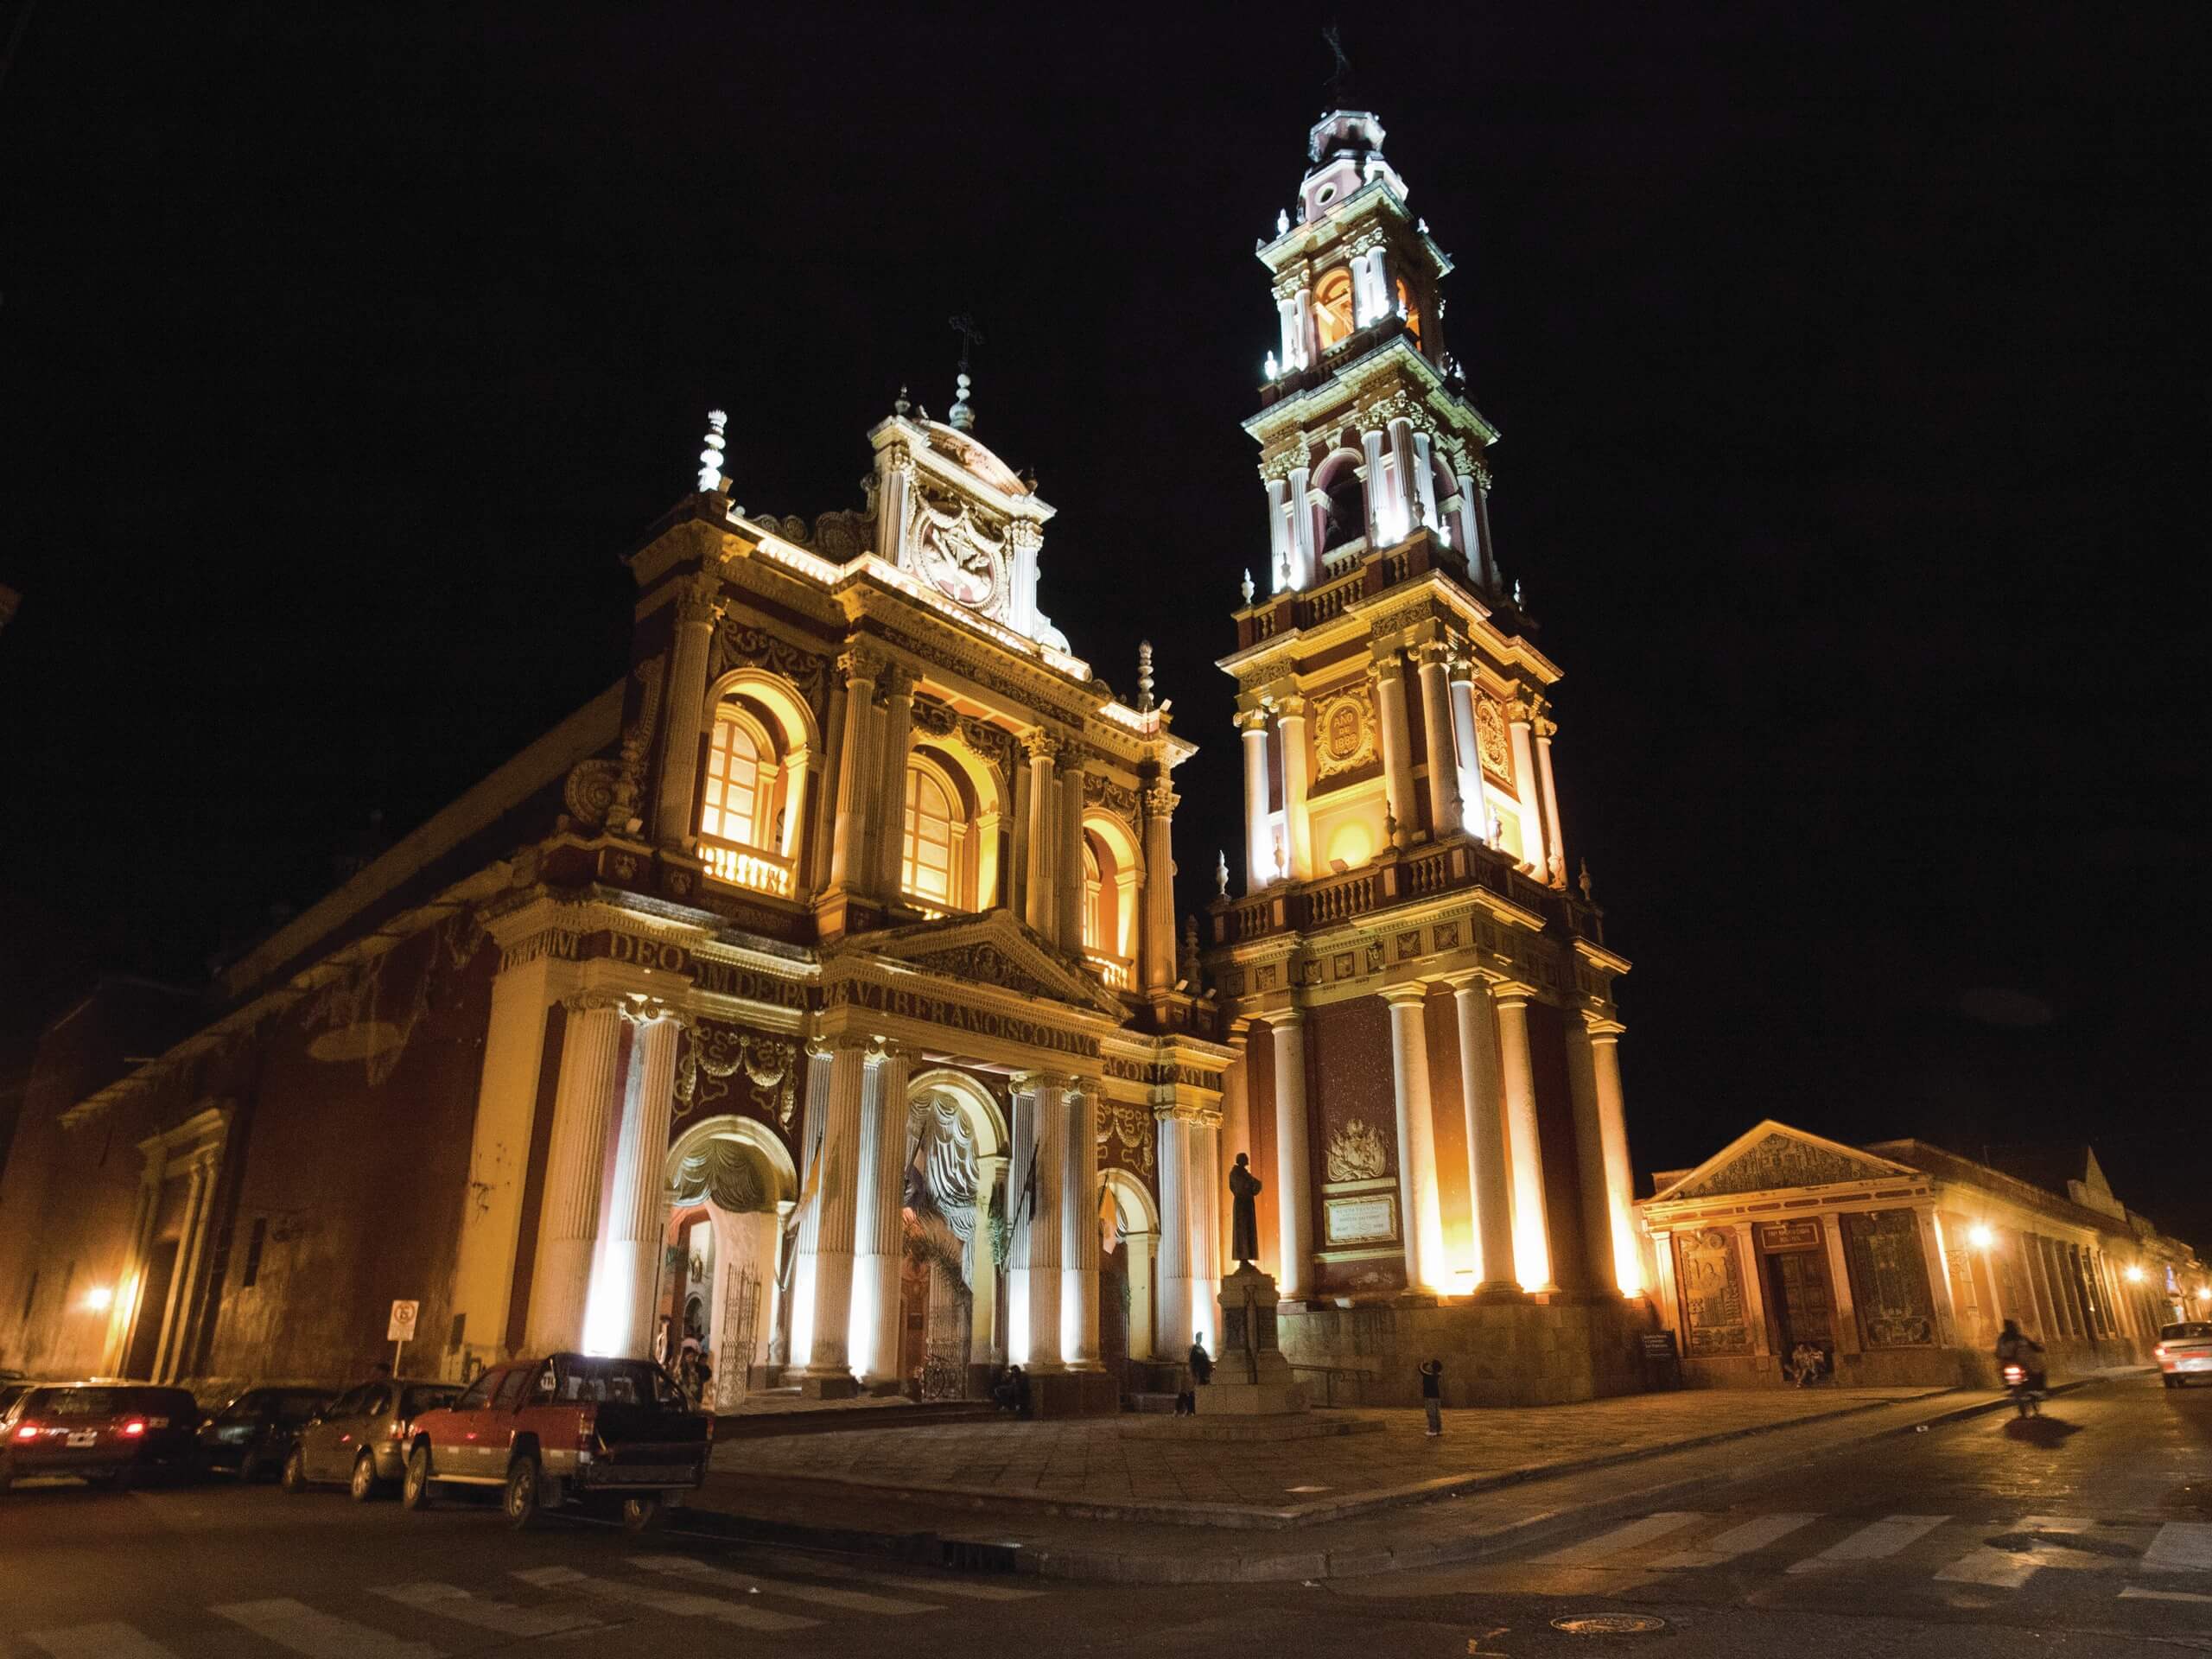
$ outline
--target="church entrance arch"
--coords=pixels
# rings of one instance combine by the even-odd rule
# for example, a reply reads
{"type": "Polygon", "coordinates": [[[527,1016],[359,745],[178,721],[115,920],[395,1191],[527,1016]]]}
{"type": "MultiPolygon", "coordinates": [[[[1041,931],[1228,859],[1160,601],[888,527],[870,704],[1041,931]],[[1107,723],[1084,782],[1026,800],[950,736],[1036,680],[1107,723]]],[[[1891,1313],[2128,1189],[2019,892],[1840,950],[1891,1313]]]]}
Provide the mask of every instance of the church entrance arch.
{"type": "Polygon", "coordinates": [[[988,1088],[968,1072],[938,1067],[912,1077],[908,1092],[908,1151],[904,1209],[907,1260],[902,1278],[901,1372],[927,1398],[969,1398],[994,1363],[1003,1288],[993,1213],[1006,1161],[1007,1131],[1002,1109],[988,1088]]]}
{"type": "Polygon", "coordinates": [[[1155,1357],[1156,1306],[1154,1283],[1160,1226],[1152,1197],[1141,1181],[1123,1169],[1107,1168],[1100,1173],[1097,1220],[1101,1233],[1100,1330],[1102,1362],[1127,1393],[1134,1387],[1133,1365],[1155,1357]]]}
{"type": "Polygon", "coordinates": [[[781,1278],[786,1258],[781,1227],[796,1195],[796,1170],[779,1137],[755,1119],[724,1115],[691,1125],[671,1148],[666,1166],[668,1217],[655,1322],[656,1344],[670,1368],[683,1375],[685,1339],[694,1339],[711,1373],[710,1398],[715,1410],[734,1411],[767,1364],[783,1300],[781,1278]]]}

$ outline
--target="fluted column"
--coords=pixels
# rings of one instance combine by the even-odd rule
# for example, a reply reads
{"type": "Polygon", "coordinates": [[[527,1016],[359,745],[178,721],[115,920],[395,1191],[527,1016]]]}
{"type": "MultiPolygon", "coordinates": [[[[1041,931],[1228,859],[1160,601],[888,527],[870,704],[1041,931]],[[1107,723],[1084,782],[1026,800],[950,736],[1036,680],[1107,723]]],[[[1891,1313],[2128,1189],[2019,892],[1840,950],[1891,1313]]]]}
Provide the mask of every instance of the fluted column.
{"type": "Polygon", "coordinates": [[[1437,643],[1422,647],[1419,671],[1421,688],[1425,739],[1428,758],[1428,789],[1432,823],[1438,836],[1458,834],[1462,826],[1462,805],[1459,776],[1458,752],[1452,732],[1447,647],[1437,643]]]}
{"type": "Polygon", "coordinates": [[[1536,709],[1530,698],[1517,696],[1506,706],[1521,832],[1522,861],[1539,880],[1549,880],[1549,834],[1543,819],[1541,786],[1530,732],[1536,709]]]}
{"type": "Polygon", "coordinates": [[[1255,894],[1278,878],[1269,825],[1269,784],[1268,747],[1268,714],[1263,709],[1255,709],[1237,715],[1235,723],[1240,733],[1243,753],[1247,827],[1247,893],[1255,894]]]}
{"type": "Polygon", "coordinates": [[[1395,540],[1408,537],[1420,518],[1411,423],[1401,417],[1390,421],[1389,429],[1393,461],[1391,498],[1393,511],[1396,514],[1395,540]]]}
{"type": "Polygon", "coordinates": [[[1400,537],[1393,534],[1387,494],[1387,468],[1383,461],[1388,433],[1380,428],[1360,433],[1364,460],[1365,532],[1370,552],[1391,544],[1400,537]]]}
{"type": "Polygon", "coordinates": [[[996,1282],[998,1266],[994,1257],[988,1217],[994,1196],[1003,1191],[1009,1160],[1006,1154],[978,1155],[974,1222],[965,1247],[963,1264],[971,1295],[970,1363],[985,1363],[992,1358],[1002,1338],[996,1323],[996,1282]]]}
{"type": "Polygon", "coordinates": [[[844,721],[839,753],[835,819],[830,854],[830,886],[838,893],[854,891],[864,879],[863,858],[868,819],[874,808],[869,785],[869,734],[876,679],[885,664],[874,651],[855,645],[840,656],[838,666],[845,679],[844,721]]]}
{"type": "Polygon", "coordinates": [[[823,744],[820,766],[821,787],[814,791],[812,826],[806,827],[805,861],[794,890],[802,899],[820,892],[830,884],[830,868],[836,827],[835,800],[828,791],[837,787],[842,766],[847,693],[842,677],[831,674],[826,715],[822,727],[823,744]]]}
{"type": "Polygon", "coordinates": [[[1009,1209],[1015,1216],[1009,1299],[1021,1297],[1020,1310],[1009,1315],[1014,1327],[1008,1357],[1034,1373],[1062,1370],[1060,1303],[1062,1165],[1065,1157],[1065,1078],[1039,1073],[1018,1082],[1015,1100],[1015,1162],[1010,1172],[1009,1209]]]}
{"type": "Polygon", "coordinates": [[[1611,1292],[1618,1289],[1608,1195],[1606,1191],[1603,1136],[1597,1100],[1593,1064],[1586,1029],[1580,1015],[1570,1013],[1566,1022],[1567,1066],[1575,1139],[1575,1169],[1581,1224],[1582,1254],[1590,1289],[1611,1292]]]}
{"type": "Polygon", "coordinates": [[[587,992],[564,999],[566,1016],[547,1154],[525,1345],[535,1353],[581,1349],[599,1230],[601,1191],[608,1123],[618,1097],[618,1065],[622,1020],[614,997],[587,992]]]}
{"type": "Polygon", "coordinates": [[[715,608],[721,588],[717,558],[711,556],[697,574],[688,580],[677,603],[671,664],[668,677],[661,768],[654,827],[655,840],[663,847],[688,849],[694,835],[694,809],[706,692],[709,648],[715,625],[715,608]]]}
{"type": "Polygon", "coordinates": [[[1401,849],[1407,846],[1417,822],[1410,753],[1409,723],[1404,692],[1402,667],[1394,651],[1378,656],[1374,666],[1375,684],[1382,744],[1389,813],[1392,821],[1390,845],[1401,849]]]}
{"type": "Polygon", "coordinates": [[[907,1142],[906,1082],[909,1059],[902,1045],[882,1039],[867,1061],[859,1119],[859,1149],[854,1242],[853,1288],[849,1319],[849,1353],[854,1373],[868,1385],[899,1382],[899,1373],[901,1271],[904,1254],[903,1205],[907,1142]]]}
{"type": "Polygon", "coordinates": [[[1407,1287],[1410,1289],[1440,1287],[1449,1280],[1445,1263],[1425,1017],[1426,985],[1418,982],[1386,988],[1381,994],[1389,1008],[1392,1039],[1393,1084],[1399,1154],[1397,1158],[1407,1287]]]}
{"type": "Polygon", "coordinates": [[[778,1367],[788,1365],[790,1351],[787,1325],[791,1309],[791,1287],[794,1281],[787,1263],[795,1243],[792,1235],[792,1215],[798,1205],[795,1199],[779,1199],[776,1203],[776,1223],[770,1292],[766,1363],[778,1367]]]}
{"type": "Polygon", "coordinates": [[[625,1009],[625,1014],[637,1022],[632,1043],[630,1076],[617,1142],[614,1173],[591,1303],[587,1307],[585,1338],[589,1351],[636,1357],[649,1357],[653,1330],[653,1294],[660,1268],[665,1219],[663,1210],[680,1020],[663,1007],[625,1009]]]}
{"type": "Polygon", "coordinates": [[[1556,734],[1557,724],[1541,713],[1533,726],[1537,770],[1544,812],[1548,871],[1552,885],[1563,887],[1567,880],[1562,830],[1557,801],[1552,760],[1552,738],[1556,734]]]}
{"type": "MultiPolygon", "coordinates": [[[[1225,1196],[1225,1179],[1219,1154],[1220,1133],[1218,1115],[1202,1114],[1192,1120],[1190,1134],[1193,1198],[1191,1227],[1195,1260],[1194,1278],[1200,1288],[1202,1312],[1217,1306],[1217,1288],[1223,1274],[1220,1219],[1225,1196]]],[[[1211,1326],[1211,1316],[1203,1321],[1211,1326]]],[[[1211,1344],[1217,1354],[1217,1341],[1211,1344]]]]}
{"type": "Polygon", "coordinates": [[[1143,790],[1145,880],[1141,950],[1141,982],[1147,994],[1160,995],[1172,991],[1176,976],[1176,956],[1172,820],[1179,797],[1164,778],[1143,790]]]}
{"type": "Polygon", "coordinates": [[[1514,1255],[1516,1279],[1527,1290],[1554,1290],[1542,1160],[1526,1012],[1533,988],[1506,982],[1495,989],[1508,1140],[1512,1166],[1514,1255]]]}
{"type": "Polygon", "coordinates": [[[887,899],[897,899],[902,893],[906,784],[912,704],[917,683],[912,672],[894,664],[886,671],[887,706],[883,718],[881,753],[878,765],[877,798],[884,805],[875,820],[875,891],[887,899]]]}
{"type": "Polygon", "coordinates": [[[1279,1233],[1279,1294],[1286,1300],[1302,1300],[1309,1294],[1313,1281],[1312,1197],[1302,1009],[1288,1008],[1268,1015],[1274,1044],[1273,1067],[1275,1098],[1276,1188],[1279,1233]]]}
{"type": "Polygon", "coordinates": [[[1039,730],[1026,738],[1029,762],[1028,818],[1026,827],[1026,865],[1027,886],[1025,919],[1030,928],[1050,941],[1056,938],[1058,914],[1053,876],[1054,849],[1052,835],[1055,788],[1053,775],[1054,746],[1047,734],[1039,730]]]}
{"type": "Polygon", "coordinates": [[[1625,1128],[1624,1100],[1619,1072],[1618,1042],[1625,1027],[1609,1018],[1592,1018],[1587,1022],[1604,1160],[1606,1202],[1617,1283],[1623,1294],[1637,1294],[1644,1289],[1642,1256],[1637,1244],[1634,1180],[1625,1128]]]}
{"type": "Polygon", "coordinates": [[[1192,1342],[1193,1311],[1198,1291],[1192,1272],[1193,1254],[1190,1237],[1190,1160],[1188,1122],[1171,1103],[1154,1107],[1159,1176],[1160,1227],[1158,1278],[1159,1306],[1156,1344],[1163,1357],[1180,1358],[1192,1342]]]}
{"type": "Polygon", "coordinates": [[[1455,751],[1460,774],[1461,827],[1484,843],[1490,844],[1492,812],[1483,771],[1478,729],[1474,708],[1474,670],[1471,660],[1462,654],[1452,657],[1447,668],[1455,751]]]}
{"type": "Polygon", "coordinates": [[[1099,1288],[1101,1243],[1096,1131],[1099,1078],[1074,1079],[1065,1098],[1067,1128],[1062,1166],[1061,1217],[1062,1224],[1062,1354],[1069,1370],[1101,1370],[1099,1288]]]}
{"type": "Polygon", "coordinates": [[[854,1276],[861,1107],[867,1048],[864,1039],[842,1037],[830,1048],[821,1141],[817,1155],[817,1172],[810,1179],[814,1198],[800,1229],[799,1259],[810,1294],[808,1305],[794,1309],[794,1362],[804,1356],[804,1376],[815,1380],[837,1380],[849,1376],[849,1319],[854,1276]]]}
{"type": "Polygon", "coordinates": [[[1469,1185],[1479,1255],[1478,1294],[1495,1297],[1519,1294],[1514,1270],[1511,1166],[1508,1151],[1496,1025],[1487,982],[1481,975],[1465,974],[1452,978],[1462,1069],[1462,1090],[1469,1167],[1469,1185]]]}
{"type": "Polygon", "coordinates": [[[1307,706],[1305,698],[1293,696],[1281,699],[1277,706],[1284,777],[1283,790],[1286,849],[1289,859],[1288,875],[1299,880],[1311,880],[1316,873],[1313,850],[1309,807],[1310,767],[1307,733],[1307,706]]]}
{"type": "MultiPolygon", "coordinates": [[[[1058,943],[1063,950],[1079,956],[1084,949],[1084,914],[1087,893],[1084,873],[1083,816],[1085,804],[1085,757],[1080,747],[1071,744],[1063,752],[1060,766],[1058,865],[1060,874],[1058,897],[1058,943]]],[[[1103,941],[1103,949],[1112,950],[1112,942],[1103,941]]]]}

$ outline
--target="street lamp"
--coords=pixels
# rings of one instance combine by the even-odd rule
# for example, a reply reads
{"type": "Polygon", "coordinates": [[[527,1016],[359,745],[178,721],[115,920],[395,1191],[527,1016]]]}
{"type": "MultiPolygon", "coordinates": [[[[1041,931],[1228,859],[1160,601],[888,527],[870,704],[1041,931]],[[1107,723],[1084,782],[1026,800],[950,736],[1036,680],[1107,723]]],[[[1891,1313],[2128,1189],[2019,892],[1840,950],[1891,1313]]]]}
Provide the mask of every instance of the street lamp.
{"type": "Polygon", "coordinates": [[[1978,1223],[1969,1227],[1967,1236],[1969,1243],[1978,1249],[1987,1249],[1993,1244],[1994,1237],[1992,1230],[1985,1224],[1978,1223]]]}
{"type": "Polygon", "coordinates": [[[105,1286],[91,1287],[86,1294],[85,1305],[87,1309],[93,1312],[104,1312],[111,1306],[113,1300],[113,1293],[111,1289],[105,1286]]]}
{"type": "Polygon", "coordinates": [[[2129,1264],[2125,1270],[2125,1277],[2130,1283],[2142,1283],[2145,1278],[2145,1269],[2139,1264],[2129,1264]]]}

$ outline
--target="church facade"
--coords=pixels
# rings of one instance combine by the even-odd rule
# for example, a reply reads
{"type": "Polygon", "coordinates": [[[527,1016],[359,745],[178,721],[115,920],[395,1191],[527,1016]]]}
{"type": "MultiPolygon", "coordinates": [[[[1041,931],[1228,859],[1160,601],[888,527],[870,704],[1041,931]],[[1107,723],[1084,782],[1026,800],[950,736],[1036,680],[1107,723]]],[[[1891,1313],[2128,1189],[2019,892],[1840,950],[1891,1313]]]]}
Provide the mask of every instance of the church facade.
{"type": "Polygon", "coordinates": [[[1635,1387],[1634,1335],[1649,1322],[1636,1230],[1611,984],[1630,965],[1605,944],[1601,913],[1570,887],[1553,764],[1554,666],[1499,569],[1486,507],[1496,430],[1473,406],[1441,328],[1448,259],[1414,213],[1372,115],[1338,111],[1313,127],[1297,205],[1259,249],[1281,322],[1258,410],[1244,424],[1259,448],[1268,530],[1263,583],[1247,578],[1231,655],[1244,774],[1243,893],[1231,898],[1224,859],[1205,959],[1234,1048],[1228,1132],[1274,1180],[1262,1198],[1266,1262],[1281,1287],[1282,1347],[1295,1361],[1346,1373],[1363,1399],[1410,1399],[1419,1358],[1445,1357],[1446,1397],[1481,1402],[1573,1399],[1635,1387]]]}

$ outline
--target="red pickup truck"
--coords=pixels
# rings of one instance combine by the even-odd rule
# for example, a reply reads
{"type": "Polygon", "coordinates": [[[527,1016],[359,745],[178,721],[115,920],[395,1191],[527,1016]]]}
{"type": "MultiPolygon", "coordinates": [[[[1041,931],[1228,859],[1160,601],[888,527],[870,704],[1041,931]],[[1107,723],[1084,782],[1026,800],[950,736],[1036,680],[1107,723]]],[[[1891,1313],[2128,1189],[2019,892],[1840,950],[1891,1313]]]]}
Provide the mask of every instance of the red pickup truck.
{"type": "Polygon", "coordinates": [[[410,1425],[402,1499],[409,1510],[428,1508],[441,1484],[504,1487],[504,1510],[511,1527],[526,1527],[539,1513],[567,1503],[601,1497],[619,1501],[626,1526],[639,1530],[703,1482],[713,1438],[713,1417],[692,1411],[673,1378],[651,1361],[565,1353],[498,1366],[484,1372],[451,1405],[423,1413],[410,1425]]]}

